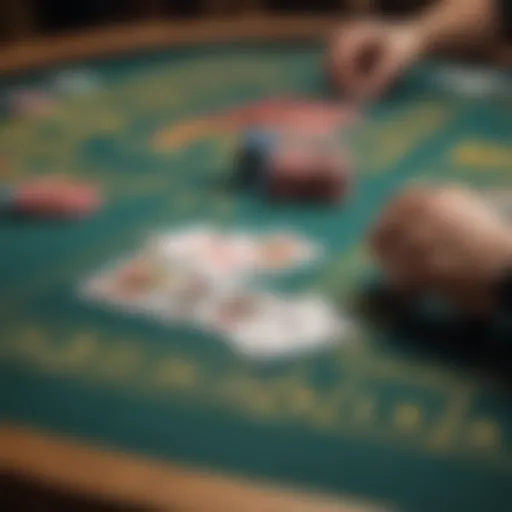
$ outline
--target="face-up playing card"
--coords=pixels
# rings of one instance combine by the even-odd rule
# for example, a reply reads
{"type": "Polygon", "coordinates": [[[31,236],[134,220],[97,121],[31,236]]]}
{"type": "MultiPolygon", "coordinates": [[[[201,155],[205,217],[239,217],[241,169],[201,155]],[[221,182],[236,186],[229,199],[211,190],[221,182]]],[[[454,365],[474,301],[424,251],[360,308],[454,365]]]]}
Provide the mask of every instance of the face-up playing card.
{"type": "Polygon", "coordinates": [[[300,354],[331,344],[347,331],[347,327],[329,307],[327,303],[314,296],[290,298],[256,290],[251,287],[250,275],[268,272],[279,272],[312,262],[318,257],[320,250],[318,246],[290,231],[282,230],[265,235],[244,233],[222,232],[203,226],[194,226],[180,231],[155,235],[135,254],[114,263],[105,270],[87,279],[80,289],[85,299],[101,302],[131,314],[141,314],[167,324],[180,323],[194,325],[219,335],[231,345],[234,350],[245,357],[261,361],[300,354]]]}
{"type": "Polygon", "coordinates": [[[154,286],[158,279],[156,270],[150,266],[146,265],[144,261],[134,258],[122,261],[117,263],[112,270],[104,272],[90,280],[85,287],[84,290],[88,295],[110,301],[119,302],[129,302],[145,294],[154,286]]]}
{"type": "Polygon", "coordinates": [[[297,336],[306,347],[318,343],[330,343],[336,341],[345,336],[350,328],[350,324],[346,319],[342,319],[338,313],[324,300],[318,296],[311,295],[296,299],[290,315],[290,324],[296,325],[296,330],[297,336]]]}
{"type": "Polygon", "coordinates": [[[260,302],[253,315],[244,319],[236,324],[228,334],[228,338],[233,344],[235,350],[247,357],[255,359],[266,359],[280,356],[292,348],[293,342],[293,336],[282,315],[285,306],[284,302],[275,297],[270,296],[260,297],[260,302]]]}
{"type": "Polygon", "coordinates": [[[241,235],[222,236],[203,253],[202,263],[206,271],[212,274],[224,277],[235,276],[240,276],[249,271],[253,267],[254,242],[251,238],[241,235]]]}
{"type": "Polygon", "coordinates": [[[177,261],[195,261],[211,246],[215,244],[219,235],[214,231],[201,226],[197,226],[175,232],[158,234],[150,238],[146,248],[146,252],[156,265],[161,265],[165,266],[173,263],[177,261]]]}
{"type": "Polygon", "coordinates": [[[267,297],[254,314],[238,322],[228,335],[236,350],[248,357],[261,360],[288,357],[328,346],[346,339],[351,328],[348,322],[343,320],[331,309],[327,303],[314,296],[302,297],[298,299],[288,299],[281,297],[267,297]]]}
{"type": "Polygon", "coordinates": [[[225,290],[213,295],[210,300],[206,302],[199,313],[200,319],[203,323],[214,331],[226,335],[233,333],[240,327],[258,319],[262,314],[269,299],[269,295],[254,292],[246,289],[237,289],[233,290],[225,290]]]}
{"type": "Polygon", "coordinates": [[[314,244],[300,238],[292,232],[283,231],[270,234],[261,238],[256,248],[256,257],[255,255],[256,266],[263,271],[280,271],[288,269],[312,262],[319,256],[319,248],[314,244]]]}
{"type": "Polygon", "coordinates": [[[162,272],[151,264],[151,260],[133,260],[121,265],[110,272],[106,272],[89,280],[82,289],[83,294],[86,298],[110,304],[116,308],[132,314],[143,314],[167,323],[192,321],[196,315],[197,310],[209,299],[213,292],[214,285],[205,275],[188,268],[176,268],[162,272]]]}
{"type": "Polygon", "coordinates": [[[197,227],[173,234],[160,235],[152,239],[149,250],[152,258],[156,265],[179,265],[183,267],[191,267],[208,275],[213,279],[235,279],[249,271],[253,264],[254,242],[250,237],[239,234],[227,234],[209,229],[197,227]]]}

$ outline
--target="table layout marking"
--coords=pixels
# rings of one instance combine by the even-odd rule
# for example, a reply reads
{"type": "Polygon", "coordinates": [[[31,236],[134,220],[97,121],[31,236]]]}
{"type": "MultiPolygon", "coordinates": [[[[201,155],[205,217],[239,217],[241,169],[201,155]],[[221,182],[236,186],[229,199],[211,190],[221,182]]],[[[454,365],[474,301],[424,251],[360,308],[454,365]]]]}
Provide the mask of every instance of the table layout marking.
{"type": "Polygon", "coordinates": [[[361,130],[359,146],[363,149],[371,147],[372,151],[360,151],[361,155],[358,156],[358,164],[364,172],[372,173],[381,173],[388,170],[409,155],[420,144],[438,132],[440,128],[446,125],[453,116],[446,104],[427,103],[411,106],[404,112],[398,112],[383,119],[378,119],[368,122],[368,127],[361,130]]]}
{"type": "MultiPolygon", "coordinates": [[[[215,376],[205,365],[194,358],[180,355],[157,357],[142,349],[135,339],[128,342],[102,339],[100,334],[89,333],[75,339],[73,346],[60,342],[57,346],[43,326],[34,326],[23,333],[19,330],[11,331],[9,339],[4,341],[1,357],[6,361],[12,361],[36,371],[56,375],[64,374],[103,385],[118,386],[130,393],[143,393],[147,399],[158,399],[158,395],[166,388],[175,397],[185,392],[199,404],[219,403],[259,418],[261,414],[273,421],[297,421],[308,428],[332,431],[332,434],[374,438],[383,442],[404,444],[409,449],[417,449],[425,453],[433,451],[455,457],[464,456],[493,466],[512,469],[512,454],[503,447],[498,451],[496,441],[499,424],[497,419],[476,417],[461,425],[455,421],[448,429],[446,415],[435,425],[437,431],[418,431],[423,411],[420,403],[396,401],[391,410],[387,404],[385,409],[394,411],[394,418],[383,425],[376,414],[379,398],[368,389],[364,390],[359,387],[375,377],[372,366],[353,367],[355,379],[342,377],[342,381],[320,393],[312,388],[307,381],[295,381],[286,375],[270,381],[234,372],[215,376]],[[468,433],[461,442],[452,442],[454,430],[466,429],[468,433]],[[432,432],[444,441],[433,447],[432,432]],[[413,437],[403,438],[403,429],[406,425],[413,437]],[[99,362],[108,360],[102,367],[104,371],[98,372],[99,362]],[[440,435],[438,431],[450,433],[440,435]]],[[[447,408],[455,418],[454,409],[447,408]]],[[[434,388],[445,394],[443,388],[434,388]]],[[[444,400],[450,401],[450,393],[444,400]]]]}
{"type": "Polygon", "coordinates": [[[449,392],[448,404],[444,416],[432,433],[429,442],[429,446],[434,450],[448,446],[456,442],[456,437],[460,430],[463,423],[466,419],[467,415],[474,400],[476,391],[473,386],[468,384],[452,388],[449,392]]]}

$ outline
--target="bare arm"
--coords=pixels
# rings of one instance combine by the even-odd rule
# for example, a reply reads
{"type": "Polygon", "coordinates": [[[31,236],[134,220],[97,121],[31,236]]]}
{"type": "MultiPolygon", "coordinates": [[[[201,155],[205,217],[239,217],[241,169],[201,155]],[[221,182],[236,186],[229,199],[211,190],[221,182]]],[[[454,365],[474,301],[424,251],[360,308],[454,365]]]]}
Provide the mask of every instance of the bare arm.
{"type": "MultiPolygon", "coordinates": [[[[429,8],[420,15],[414,23],[414,27],[421,35],[426,51],[441,49],[462,44],[468,45],[481,43],[483,41],[497,36],[501,28],[501,16],[499,12],[499,0],[442,0],[429,8]]],[[[500,0],[505,3],[509,0],[500,0]]]]}

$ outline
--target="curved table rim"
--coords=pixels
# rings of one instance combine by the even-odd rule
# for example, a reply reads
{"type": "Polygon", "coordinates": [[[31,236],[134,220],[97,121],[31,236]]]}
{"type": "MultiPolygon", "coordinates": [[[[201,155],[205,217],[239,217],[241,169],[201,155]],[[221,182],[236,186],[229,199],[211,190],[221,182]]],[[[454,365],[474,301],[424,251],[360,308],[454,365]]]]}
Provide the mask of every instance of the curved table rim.
{"type": "Polygon", "coordinates": [[[208,21],[152,21],[108,26],[67,34],[44,37],[40,36],[21,42],[11,43],[0,48],[0,75],[17,73],[72,61],[107,57],[126,52],[148,51],[178,45],[189,45],[222,42],[269,40],[275,41],[324,39],[341,21],[335,16],[257,16],[223,19],[208,21]]]}

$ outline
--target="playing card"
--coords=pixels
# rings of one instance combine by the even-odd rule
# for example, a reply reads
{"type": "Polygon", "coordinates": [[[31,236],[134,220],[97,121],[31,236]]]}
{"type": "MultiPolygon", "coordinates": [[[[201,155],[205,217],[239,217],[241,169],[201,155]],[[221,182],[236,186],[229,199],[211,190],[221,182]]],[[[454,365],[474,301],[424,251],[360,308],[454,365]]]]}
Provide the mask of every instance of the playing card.
{"type": "Polygon", "coordinates": [[[300,238],[292,232],[284,231],[269,234],[261,238],[257,247],[255,259],[257,268],[264,271],[281,271],[312,262],[320,256],[319,248],[314,244],[300,238]]]}
{"type": "Polygon", "coordinates": [[[192,263],[197,262],[203,253],[211,246],[215,244],[219,235],[213,230],[209,228],[201,226],[193,226],[176,232],[162,233],[151,236],[148,241],[146,248],[146,252],[155,264],[164,266],[180,261],[192,263]]]}
{"type": "Polygon", "coordinates": [[[253,267],[254,243],[250,236],[239,234],[223,233],[204,227],[195,227],[176,233],[153,236],[148,246],[148,252],[155,265],[161,266],[176,265],[193,268],[209,276],[212,280],[239,279],[253,267]]]}
{"type": "Polygon", "coordinates": [[[184,322],[218,334],[230,344],[233,349],[244,357],[256,360],[280,359],[326,346],[340,339],[347,328],[326,302],[315,296],[291,298],[255,289],[250,279],[254,273],[280,271],[312,261],[318,256],[319,247],[287,230],[276,231],[267,235],[218,231],[205,226],[193,226],[176,232],[162,233],[151,236],[141,250],[123,259],[114,262],[101,272],[87,279],[80,289],[85,298],[104,303],[131,314],[141,314],[167,324],[184,322]]]}
{"type": "Polygon", "coordinates": [[[82,295],[86,298],[106,303],[116,308],[132,314],[142,314],[153,317],[165,322],[186,321],[192,319],[201,302],[207,298],[211,290],[210,282],[199,274],[183,268],[167,266],[165,270],[152,264],[152,260],[139,257],[121,262],[112,269],[89,279],[82,287],[82,295]]]}
{"type": "Polygon", "coordinates": [[[147,298],[158,290],[162,285],[162,275],[145,260],[137,258],[131,258],[119,262],[110,269],[90,278],[82,287],[83,294],[88,298],[103,301],[127,310],[139,309],[147,298]]]}
{"type": "Polygon", "coordinates": [[[342,319],[329,304],[318,296],[311,295],[298,298],[274,297],[255,315],[244,322],[240,322],[231,334],[231,338],[237,350],[246,357],[263,360],[290,357],[327,347],[335,343],[339,343],[347,340],[353,327],[346,319],[342,319]]]}
{"type": "Polygon", "coordinates": [[[293,342],[292,336],[281,323],[265,317],[258,322],[253,322],[245,326],[242,331],[236,334],[234,346],[235,350],[242,355],[249,358],[259,360],[278,359],[289,353],[293,342]]]}
{"type": "Polygon", "coordinates": [[[291,311],[289,323],[296,325],[297,336],[305,346],[330,343],[344,339],[351,328],[350,324],[346,319],[342,319],[330,304],[319,296],[311,295],[299,298],[295,300],[293,310],[291,311]]]}
{"type": "Polygon", "coordinates": [[[214,331],[228,336],[233,333],[242,325],[249,323],[257,318],[261,313],[265,303],[265,297],[258,293],[243,288],[236,290],[216,290],[208,300],[204,302],[198,313],[198,317],[201,323],[214,331]]]}
{"type": "Polygon", "coordinates": [[[248,236],[240,234],[234,235],[222,235],[203,252],[201,261],[205,271],[213,275],[224,278],[240,278],[245,274],[249,272],[254,265],[254,239],[248,236]]]}
{"type": "Polygon", "coordinates": [[[273,297],[262,297],[259,306],[252,316],[245,319],[234,326],[232,332],[228,333],[228,337],[234,345],[234,349],[246,357],[256,359],[266,359],[280,357],[290,348],[293,342],[293,335],[284,320],[281,314],[284,307],[283,301],[273,297]]]}

